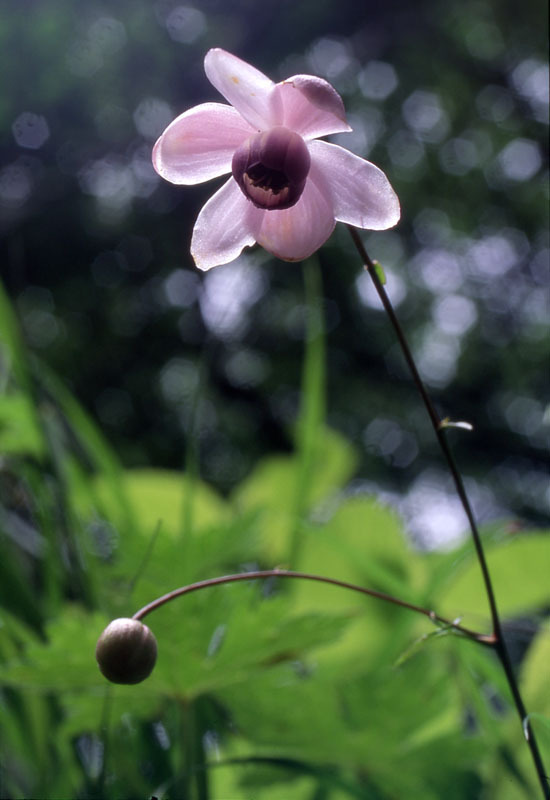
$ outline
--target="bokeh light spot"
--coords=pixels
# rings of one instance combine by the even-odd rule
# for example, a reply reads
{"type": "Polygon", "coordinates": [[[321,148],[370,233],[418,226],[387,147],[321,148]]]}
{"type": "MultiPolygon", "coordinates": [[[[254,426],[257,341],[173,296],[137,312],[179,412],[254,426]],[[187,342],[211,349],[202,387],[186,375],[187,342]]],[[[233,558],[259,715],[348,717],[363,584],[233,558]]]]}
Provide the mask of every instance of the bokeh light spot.
{"type": "Polygon", "coordinates": [[[477,276],[491,280],[506,273],[517,264],[519,256],[518,251],[513,241],[505,235],[499,233],[483,237],[471,245],[467,253],[467,259],[470,267],[477,276]]]}
{"type": "Polygon", "coordinates": [[[12,130],[15,140],[20,147],[31,149],[38,149],[46,142],[50,135],[49,127],[45,117],[31,112],[23,112],[17,117],[12,126],[12,130]]]}
{"type": "Polygon", "coordinates": [[[513,70],[510,77],[512,85],[520,95],[527,99],[533,109],[537,120],[546,124],[549,123],[548,107],[550,91],[549,87],[550,71],[548,63],[529,57],[517,65],[513,70]]]}
{"type": "Polygon", "coordinates": [[[14,209],[23,205],[30,196],[32,191],[32,182],[31,171],[24,165],[16,162],[3,168],[0,172],[0,204],[6,207],[14,209]]]}
{"type": "Polygon", "coordinates": [[[149,97],[142,100],[134,111],[133,116],[134,121],[137,131],[145,138],[151,140],[156,140],[171,121],[173,117],[173,113],[168,103],[158,98],[153,97],[149,97]]]}
{"type": "Polygon", "coordinates": [[[416,90],[403,102],[402,111],[403,117],[408,126],[422,139],[431,142],[438,142],[445,138],[450,126],[448,116],[441,103],[439,96],[433,92],[422,90],[416,90]]]}
{"type": "Polygon", "coordinates": [[[412,269],[417,270],[422,282],[432,293],[446,295],[457,290],[462,286],[464,279],[459,259],[454,253],[442,248],[423,248],[415,257],[412,263],[412,269]]]}
{"type": "Polygon", "coordinates": [[[512,181],[522,182],[530,179],[538,172],[542,164],[542,160],[539,147],[537,143],[531,140],[522,138],[517,138],[512,141],[502,150],[498,156],[498,163],[502,171],[507,178],[512,181]]]}
{"type": "Polygon", "coordinates": [[[361,71],[358,77],[358,85],[363,95],[367,98],[373,100],[385,100],[395,90],[398,85],[398,79],[397,74],[393,66],[387,62],[373,60],[361,71]]]}
{"type": "Polygon", "coordinates": [[[119,20],[112,17],[104,16],[94,21],[90,26],[88,30],[88,35],[90,40],[95,46],[99,50],[105,55],[116,52],[122,48],[126,43],[127,38],[124,24],[119,20]]]}
{"type": "Polygon", "coordinates": [[[330,38],[321,38],[312,47],[309,54],[309,60],[314,74],[322,75],[329,80],[333,80],[349,69],[352,63],[352,58],[350,52],[350,48],[347,42],[342,41],[330,38]]]}
{"type": "Polygon", "coordinates": [[[472,300],[463,296],[454,294],[450,294],[442,297],[438,298],[433,307],[433,318],[438,328],[446,334],[459,336],[463,335],[474,325],[477,320],[477,312],[475,304],[472,300]]]}
{"type": "Polygon", "coordinates": [[[242,256],[233,262],[206,273],[199,299],[202,316],[207,327],[218,336],[229,339],[241,338],[248,325],[247,312],[266,291],[266,282],[262,272],[249,256],[242,256]]]}
{"type": "Polygon", "coordinates": [[[163,291],[166,302],[169,306],[181,308],[186,308],[192,305],[196,301],[199,287],[199,280],[195,273],[188,270],[176,269],[166,278],[163,284],[163,291]]]}
{"type": "Polygon", "coordinates": [[[180,5],[173,9],[169,14],[165,22],[166,28],[171,39],[178,42],[186,44],[190,44],[196,41],[201,35],[205,33],[207,26],[206,17],[201,11],[193,7],[180,5]]]}

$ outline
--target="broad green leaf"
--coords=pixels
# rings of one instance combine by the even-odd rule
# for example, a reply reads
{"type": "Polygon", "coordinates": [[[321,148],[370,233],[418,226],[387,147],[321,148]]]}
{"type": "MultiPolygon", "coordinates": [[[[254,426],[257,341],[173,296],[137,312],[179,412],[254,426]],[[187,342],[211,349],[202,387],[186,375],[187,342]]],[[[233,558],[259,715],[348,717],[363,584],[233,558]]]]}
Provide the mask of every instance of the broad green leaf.
{"type": "MultiPolygon", "coordinates": [[[[147,621],[157,638],[159,646],[158,662],[150,678],[139,687],[145,697],[152,694],[190,698],[204,692],[247,680],[254,670],[263,671],[273,663],[302,657],[312,648],[338,637],[346,622],[345,617],[325,614],[294,615],[289,598],[283,597],[260,601],[256,585],[248,586],[228,586],[209,589],[188,597],[180,598],[156,611],[147,621]]],[[[102,614],[86,612],[75,606],[68,606],[61,615],[47,626],[47,642],[29,642],[22,657],[12,656],[8,662],[0,666],[0,681],[7,685],[38,691],[70,692],[88,690],[100,693],[107,683],[99,672],[94,655],[97,639],[108,621],[102,614]]],[[[115,687],[123,696],[134,692],[137,687],[115,687]]]]}
{"type": "Polygon", "coordinates": [[[249,563],[256,550],[256,527],[253,518],[243,518],[192,533],[179,540],[164,531],[162,526],[150,536],[137,529],[133,536],[126,536],[111,562],[102,566],[103,583],[101,597],[102,604],[115,616],[131,615],[141,607],[160,595],[192,582],[222,574],[234,573],[242,569],[242,564],[249,563]]]}
{"type": "MultiPolygon", "coordinates": [[[[237,686],[223,691],[221,695],[229,706],[240,731],[256,745],[255,752],[301,759],[312,764],[338,763],[351,768],[359,768],[372,780],[372,797],[377,797],[376,787],[380,787],[380,796],[406,797],[412,788],[410,796],[438,800],[445,775],[457,778],[465,768],[473,771],[479,758],[478,744],[465,741],[457,727],[459,723],[459,708],[455,706],[454,733],[449,718],[445,731],[427,741],[416,742],[414,736],[419,726],[448,713],[451,702],[445,668],[429,659],[413,659],[404,669],[372,673],[337,687],[324,681],[316,674],[304,675],[288,666],[255,677],[245,686],[237,686]],[[438,764],[434,767],[430,754],[436,751],[438,764]]],[[[458,791],[452,797],[461,798],[458,791]]]]}
{"type": "MultiPolygon", "coordinates": [[[[522,533],[499,543],[493,544],[486,548],[486,556],[497,599],[497,604],[501,614],[505,616],[517,615],[538,609],[550,604],[550,535],[546,533],[522,533]]],[[[476,623],[478,628],[489,615],[488,604],[479,566],[473,556],[458,569],[445,586],[440,587],[437,595],[438,611],[451,617],[460,616],[476,623]]]]}
{"type": "Polygon", "coordinates": [[[333,767],[297,759],[278,758],[277,756],[259,756],[251,752],[251,744],[244,739],[231,739],[219,756],[219,760],[212,765],[209,774],[210,784],[213,796],[223,798],[227,797],[233,800],[250,800],[251,796],[267,800],[287,800],[291,797],[295,800],[311,800],[312,797],[327,796],[332,800],[364,800],[365,793],[364,786],[350,778],[344,778],[335,771],[333,767]]]}
{"type": "MultiPolygon", "coordinates": [[[[296,507],[293,500],[301,465],[299,457],[294,455],[269,457],[261,461],[252,473],[235,491],[232,498],[239,511],[254,510],[260,513],[262,548],[268,563],[287,563],[291,549],[290,540],[295,527],[301,523],[296,517],[296,507]]],[[[324,428],[315,442],[314,468],[309,481],[309,490],[302,509],[304,512],[318,505],[344,486],[354,472],[356,461],[355,451],[343,437],[331,430],[324,428]]]]}
{"type": "Polygon", "coordinates": [[[290,596],[286,595],[258,602],[258,592],[262,588],[256,584],[246,585],[241,584],[210,589],[175,601],[162,607],[151,618],[151,626],[162,645],[157,666],[149,681],[152,686],[157,686],[167,693],[175,693],[190,698],[202,693],[216,691],[220,688],[248,681],[257,669],[262,673],[266,668],[280,661],[297,660],[306,657],[310,650],[337,639],[348,621],[344,615],[324,613],[295,614],[290,596]]]}
{"type": "MultiPolygon", "coordinates": [[[[409,580],[409,567],[416,557],[407,543],[399,520],[395,514],[371,497],[346,499],[323,525],[304,527],[303,533],[304,541],[299,568],[303,571],[328,576],[394,595],[405,600],[415,599],[409,580]]],[[[336,664],[344,657],[359,664],[372,662],[382,657],[387,665],[391,664],[411,641],[398,638],[397,630],[403,635],[417,623],[413,613],[374,598],[363,597],[348,590],[303,581],[292,585],[296,607],[302,610],[321,609],[354,610],[354,620],[337,649],[333,648],[329,658],[336,664]]],[[[423,631],[433,631],[433,625],[425,621],[423,631]]]]}
{"type": "Polygon", "coordinates": [[[550,716],[550,622],[546,621],[531,644],[521,667],[520,684],[524,701],[528,710],[550,716]]]}
{"type": "Polygon", "coordinates": [[[109,620],[97,612],[89,613],[77,606],[67,606],[61,614],[47,626],[45,643],[37,640],[26,645],[23,656],[13,657],[6,663],[0,666],[0,683],[36,691],[64,690],[90,688],[100,688],[105,683],[98,670],[94,655],[97,638],[109,620]]]}
{"type": "MultiPolygon", "coordinates": [[[[142,532],[151,535],[160,523],[164,532],[176,538],[183,533],[184,506],[187,500],[187,479],[184,473],[155,469],[133,469],[123,473],[122,483],[125,495],[132,510],[132,515],[142,532]]],[[[210,487],[196,480],[193,485],[193,490],[191,499],[193,527],[198,528],[207,527],[230,519],[230,511],[222,499],[210,487]]],[[[117,505],[108,505],[107,487],[101,478],[98,482],[98,493],[105,502],[105,507],[115,523],[119,521],[117,505]]]]}
{"type": "MultiPolygon", "coordinates": [[[[353,563],[356,569],[371,588],[402,593],[408,588],[409,565],[416,557],[406,539],[400,519],[389,507],[385,506],[372,496],[363,496],[344,500],[331,518],[319,529],[319,533],[337,550],[348,563],[353,563]]],[[[317,538],[314,533],[309,542],[310,558],[316,546],[317,538]]]]}
{"type": "Polygon", "coordinates": [[[310,505],[315,505],[331,497],[333,493],[345,486],[354,474],[358,459],[356,451],[350,442],[339,433],[328,427],[323,427],[319,431],[313,451],[313,461],[314,465],[311,472],[309,501],[310,505]]]}
{"type": "MultiPolygon", "coordinates": [[[[235,490],[234,499],[240,508],[264,507],[290,514],[293,510],[290,502],[298,465],[297,456],[274,456],[262,460],[247,479],[235,490]]],[[[325,499],[336,490],[342,488],[352,475],[356,462],[355,450],[341,435],[330,429],[323,428],[316,442],[315,465],[311,480],[311,493],[308,499],[308,507],[325,499]]]]}

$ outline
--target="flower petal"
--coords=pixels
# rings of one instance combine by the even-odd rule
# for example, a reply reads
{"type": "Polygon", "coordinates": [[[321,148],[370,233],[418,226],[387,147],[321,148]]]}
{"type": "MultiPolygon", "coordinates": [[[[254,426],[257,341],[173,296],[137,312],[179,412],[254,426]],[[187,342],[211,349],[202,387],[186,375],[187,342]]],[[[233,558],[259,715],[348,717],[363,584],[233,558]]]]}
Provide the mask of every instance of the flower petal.
{"type": "Polygon", "coordinates": [[[260,227],[264,212],[254,207],[243,194],[234,179],[230,178],[207,202],[201,210],[194,227],[191,244],[191,253],[197,267],[204,270],[232,261],[239,256],[245,246],[252,246],[256,241],[256,234],[260,227]]]}
{"type": "Polygon", "coordinates": [[[283,210],[265,211],[259,233],[256,238],[258,243],[275,256],[288,261],[297,261],[307,258],[327,240],[334,228],[335,222],[329,195],[317,183],[314,167],[310,172],[304,191],[299,201],[293,207],[283,210]]]}
{"type": "Polygon", "coordinates": [[[270,95],[274,85],[270,79],[258,70],[235,56],[219,48],[209,49],[205,57],[204,66],[207,77],[218,90],[256,130],[263,130],[272,126],[270,95]]]}
{"type": "Polygon", "coordinates": [[[312,161],[322,173],[328,184],[332,198],[335,219],[354,226],[374,230],[383,230],[395,226],[400,219],[400,208],[399,201],[385,174],[376,166],[339,146],[322,141],[313,141],[308,143],[312,161]]]}
{"type": "Polygon", "coordinates": [[[274,86],[272,101],[274,115],[277,123],[295,131],[307,139],[340,132],[348,132],[352,130],[346,121],[343,101],[332,85],[323,79],[308,75],[297,75],[274,86]]]}
{"type": "Polygon", "coordinates": [[[153,150],[153,167],[164,179],[177,184],[196,184],[230,172],[232,157],[235,149],[255,131],[235,109],[228,105],[216,103],[207,103],[193,107],[175,119],[166,129],[156,143],[153,150]]]}

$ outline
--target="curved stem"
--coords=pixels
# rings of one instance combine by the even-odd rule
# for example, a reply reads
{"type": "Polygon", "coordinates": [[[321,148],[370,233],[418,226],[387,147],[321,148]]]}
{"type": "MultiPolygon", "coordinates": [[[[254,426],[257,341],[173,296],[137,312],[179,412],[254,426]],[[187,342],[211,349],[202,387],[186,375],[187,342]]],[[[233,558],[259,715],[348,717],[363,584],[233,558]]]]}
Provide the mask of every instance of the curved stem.
{"type": "Polygon", "coordinates": [[[227,575],[204,580],[178,588],[154,600],[142,608],[133,615],[133,619],[141,620],[150,613],[168,602],[189,593],[219,585],[241,581],[247,581],[255,579],[280,578],[298,579],[315,581],[333,585],[363,594],[410,610],[423,615],[434,621],[447,626],[469,638],[489,646],[495,646],[495,642],[492,636],[473,631],[453,621],[448,620],[433,611],[404,601],[391,595],[332,578],[308,573],[282,570],[277,569],[246,572],[227,575]]]}
{"type": "Polygon", "coordinates": [[[393,327],[416,386],[421,396],[441,449],[446,461],[470,527],[478,561],[482,574],[491,615],[495,649],[503,666],[516,708],[521,720],[525,737],[529,746],[545,800],[550,800],[550,788],[536,739],[521,696],[504,637],[491,578],[475,517],[467,495],[462,477],[458,469],[445,435],[445,425],[441,422],[420,376],[410,348],[390,300],[379,277],[374,264],[370,258],[355,228],[348,225],[348,230],[373,283],[393,327]]]}

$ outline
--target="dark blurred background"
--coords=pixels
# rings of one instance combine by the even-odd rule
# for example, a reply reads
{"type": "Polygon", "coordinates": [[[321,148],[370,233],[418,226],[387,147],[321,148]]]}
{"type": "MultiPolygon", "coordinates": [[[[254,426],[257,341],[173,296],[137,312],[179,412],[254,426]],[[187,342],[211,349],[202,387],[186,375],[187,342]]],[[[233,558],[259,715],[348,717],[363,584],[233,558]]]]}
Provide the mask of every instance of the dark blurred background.
{"type": "MultiPolygon", "coordinates": [[[[0,216],[2,278],[16,306],[29,347],[58,373],[101,427],[125,464],[181,468],[191,426],[198,439],[201,475],[224,493],[245,477],[263,454],[290,449],[298,405],[306,317],[302,267],[280,262],[256,247],[232,264],[201,275],[188,254],[192,227],[200,208],[222,180],[196,187],[175,187],[161,181],[150,167],[151,145],[173,117],[199,102],[222,100],[203,74],[203,57],[209,47],[220,46],[251,62],[277,81],[303,71],[324,76],[342,93],[354,133],[332,138],[385,170],[401,199],[403,218],[396,230],[364,235],[369,251],[386,269],[389,291],[441,416],[473,422],[474,431],[450,433],[475,506],[483,520],[512,515],[519,524],[543,524],[547,514],[548,361],[548,106],[547,9],[542,0],[399,0],[390,3],[336,0],[121,0],[113,1],[23,0],[9,4],[0,18],[0,115],[1,119],[0,216]]],[[[436,543],[458,535],[464,525],[426,420],[389,327],[345,229],[338,229],[319,254],[327,335],[328,423],[355,443],[359,458],[355,487],[373,489],[397,503],[418,541],[436,543]]]]}

